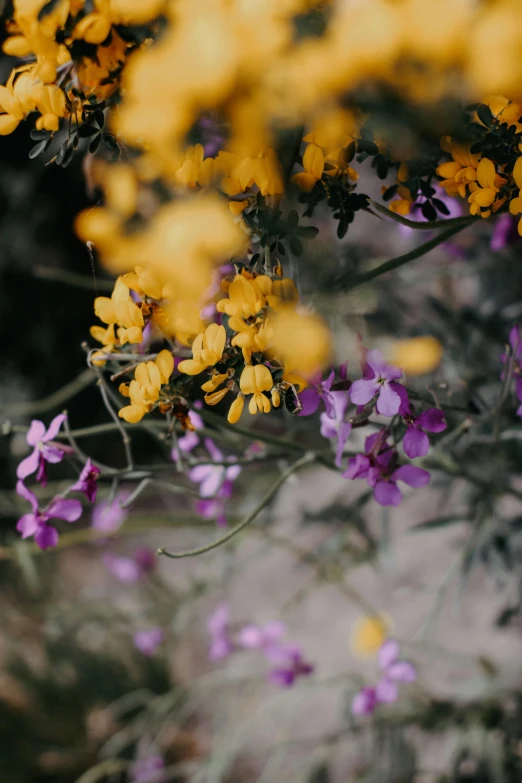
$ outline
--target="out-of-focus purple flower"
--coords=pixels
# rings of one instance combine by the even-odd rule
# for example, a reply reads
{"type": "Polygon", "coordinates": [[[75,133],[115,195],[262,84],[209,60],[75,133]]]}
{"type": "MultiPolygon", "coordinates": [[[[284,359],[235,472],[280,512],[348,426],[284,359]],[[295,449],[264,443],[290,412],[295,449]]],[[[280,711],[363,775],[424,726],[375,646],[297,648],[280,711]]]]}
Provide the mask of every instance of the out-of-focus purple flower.
{"type": "Polygon", "coordinates": [[[147,657],[152,657],[158,648],[163,642],[165,637],[163,629],[157,626],[146,630],[137,631],[133,636],[133,640],[135,648],[147,657]]]}
{"type": "Polygon", "coordinates": [[[20,479],[16,486],[16,493],[31,504],[32,512],[23,515],[18,521],[16,527],[23,540],[34,535],[35,542],[40,549],[44,550],[56,546],[59,537],[56,529],[47,523],[51,519],[59,519],[69,522],[77,521],[82,513],[81,503],[77,500],[66,499],[59,496],[55,497],[43,511],[39,509],[38,500],[33,492],[26,487],[20,479]]]}
{"type": "Polygon", "coordinates": [[[296,646],[285,646],[273,645],[265,648],[264,652],[266,657],[274,667],[268,674],[268,678],[270,682],[281,687],[291,687],[300,676],[308,676],[314,672],[314,666],[304,660],[302,652],[300,648],[296,646]]]}
{"type": "Polygon", "coordinates": [[[228,604],[222,602],[216,608],[213,614],[208,618],[206,626],[211,638],[211,642],[209,650],[209,660],[216,661],[226,658],[233,650],[233,644],[230,635],[230,612],[228,604]]]}
{"type": "Polygon", "coordinates": [[[200,440],[197,430],[203,429],[204,423],[200,415],[195,411],[191,410],[188,415],[191,422],[195,429],[195,431],[188,431],[182,436],[178,438],[177,446],[172,449],[171,459],[175,461],[179,459],[180,453],[189,453],[199,444],[200,440]]]}
{"type": "Polygon", "coordinates": [[[156,557],[153,550],[148,548],[142,548],[137,550],[130,556],[117,555],[109,552],[102,556],[103,563],[116,579],[123,583],[129,584],[138,582],[148,573],[154,570],[156,566],[156,557]]]}
{"type": "Polygon", "coordinates": [[[498,217],[494,225],[490,241],[490,248],[494,251],[499,251],[504,249],[519,239],[517,227],[517,219],[507,212],[498,217]]]}
{"type": "Polygon", "coordinates": [[[84,493],[87,499],[91,503],[95,503],[97,492],[97,479],[101,472],[99,468],[92,464],[90,457],[81,472],[78,482],[71,487],[71,491],[76,491],[84,493]]]}
{"type": "MultiPolygon", "coordinates": [[[[510,330],[509,335],[509,342],[514,363],[513,370],[513,374],[515,378],[515,394],[520,404],[516,412],[517,415],[522,417],[522,332],[519,324],[515,324],[510,330]]],[[[508,358],[506,354],[502,354],[501,361],[505,365],[508,358]]],[[[500,378],[504,381],[505,375],[503,369],[500,378]]]]}
{"type": "Polygon", "coordinates": [[[359,454],[349,460],[347,469],[342,476],[349,479],[365,478],[369,486],[373,488],[375,501],[383,506],[398,506],[402,500],[402,495],[396,481],[401,481],[412,487],[422,487],[429,483],[430,475],[428,471],[412,465],[405,465],[397,467],[397,452],[386,442],[382,432],[367,437],[365,443],[365,455],[359,454]]]}
{"type": "Polygon", "coordinates": [[[39,420],[33,420],[26,436],[27,444],[33,447],[32,453],[18,464],[17,477],[23,480],[36,471],[37,473],[36,479],[45,487],[47,483],[47,463],[57,463],[61,461],[67,449],[52,442],[57,435],[62,424],[66,417],[65,414],[58,414],[51,422],[47,430],[43,422],[39,420]]]}
{"type": "Polygon", "coordinates": [[[429,439],[426,432],[438,433],[446,430],[445,414],[441,409],[431,408],[414,417],[412,410],[404,416],[407,427],[403,442],[403,447],[407,456],[413,459],[417,457],[425,456],[429,450],[429,439]]]}
{"type": "Polygon", "coordinates": [[[285,632],[285,627],[283,623],[276,621],[272,621],[263,626],[249,625],[244,626],[239,632],[237,639],[239,645],[246,648],[263,650],[276,644],[281,637],[285,632]]]}
{"type": "Polygon", "coordinates": [[[127,493],[119,492],[115,497],[110,504],[108,500],[97,503],[92,510],[91,523],[93,528],[102,532],[111,533],[117,530],[122,525],[128,514],[127,510],[122,508],[121,504],[127,497],[127,493]]]}
{"type": "Polygon", "coordinates": [[[337,438],[335,464],[340,468],[344,447],[352,429],[352,423],[343,420],[349,400],[348,391],[334,391],[329,394],[332,402],[333,416],[329,416],[327,412],[320,413],[321,431],[321,435],[326,438],[331,439],[337,438]]]}
{"type": "Polygon", "coordinates": [[[349,391],[351,401],[357,405],[365,405],[377,395],[376,409],[378,413],[387,416],[392,416],[398,413],[403,398],[406,393],[404,388],[395,381],[402,376],[402,370],[395,366],[387,364],[379,350],[370,350],[366,356],[366,362],[372,374],[371,376],[354,382],[349,391]]]}
{"type": "Polygon", "coordinates": [[[355,696],[352,702],[352,714],[357,715],[368,715],[373,713],[379,704],[392,703],[398,699],[398,682],[409,683],[416,681],[417,675],[415,666],[410,662],[403,660],[399,660],[399,646],[397,640],[387,639],[381,647],[378,653],[378,665],[382,673],[381,677],[375,687],[363,687],[355,696]]]}
{"type": "Polygon", "coordinates": [[[165,769],[165,764],[164,760],[158,753],[144,758],[138,759],[132,764],[130,771],[132,783],[165,783],[168,779],[164,773],[165,769]]]}
{"type": "MultiPolygon", "coordinates": [[[[241,474],[241,465],[215,465],[211,463],[196,466],[189,471],[189,478],[200,485],[199,492],[203,499],[199,500],[196,505],[197,513],[206,519],[215,519],[218,526],[226,528],[227,520],[225,509],[226,501],[232,496],[234,480],[241,474]]],[[[212,440],[205,438],[205,445],[212,459],[218,462],[224,462],[224,456],[212,440]]]]}

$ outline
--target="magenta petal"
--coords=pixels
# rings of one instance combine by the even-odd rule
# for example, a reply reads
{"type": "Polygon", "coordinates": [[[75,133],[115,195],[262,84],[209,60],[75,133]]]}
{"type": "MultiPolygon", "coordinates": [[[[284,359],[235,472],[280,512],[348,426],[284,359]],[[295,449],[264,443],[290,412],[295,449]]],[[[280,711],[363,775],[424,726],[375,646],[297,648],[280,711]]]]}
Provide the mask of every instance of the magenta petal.
{"type": "Polygon", "coordinates": [[[399,654],[399,643],[394,639],[388,639],[383,643],[378,652],[378,664],[381,669],[385,670],[392,664],[396,662],[399,654]]]}
{"type": "Polygon", "coordinates": [[[82,506],[79,500],[67,499],[58,497],[53,500],[44,515],[48,518],[56,518],[71,522],[78,520],[82,513],[82,506]]]}
{"type": "Polygon", "coordinates": [[[392,381],[389,385],[392,390],[396,392],[399,396],[401,401],[398,413],[403,416],[404,416],[410,413],[410,403],[407,391],[402,384],[392,381]]]}
{"type": "Polygon", "coordinates": [[[299,416],[308,416],[314,414],[318,409],[320,402],[320,397],[316,390],[312,388],[308,388],[298,395],[299,400],[302,406],[302,410],[299,412],[299,416]]]}
{"type": "Polygon", "coordinates": [[[52,420],[46,433],[41,439],[42,441],[46,442],[54,439],[58,433],[62,424],[66,418],[66,414],[59,414],[52,420]]]}
{"type": "Polygon", "coordinates": [[[361,689],[355,696],[352,702],[352,714],[356,716],[368,715],[373,713],[377,705],[376,693],[374,688],[366,687],[361,689]]]}
{"type": "Polygon", "coordinates": [[[373,371],[376,377],[383,375],[386,371],[387,365],[381,352],[375,349],[367,351],[366,356],[366,363],[373,371]]]}
{"type": "Polygon", "coordinates": [[[521,403],[522,401],[522,377],[518,377],[516,381],[515,387],[515,391],[517,398],[521,403]]]}
{"type": "Polygon", "coordinates": [[[396,701],[398,697],[398,692],[397,685],[391,680],[385,677],[377,683],[375,690],[378,703],[392,703],[396,701]]]}
{"type": "Polygon", "coordinates": [[[52,464],[58,463],[63,460],[64,455],[64,451],[61,449],[54,446],[43,445],[42,450],[42,455],[45,460],[52,464]]]}
{"type": "Polygon", "coordinates": [[[430,473],[422,468],[410,465],[403,465],[395,470],[391,477],[395,481],[400,480],[412,487],[417,488],[426,486],[430,480],[430,473]]]}
{"type": "Polygon", "coordinates": [[[414,425],[410,425],[407,429],[403,442],[404,451],[408,457],[413,459],[419,457],[425,456],[429,450],[429,438],[424,432],[414,425]]]}
{"type": "Polygon", "coordinates": [[[417,673],[414,665],[406,661],[398,661],[387,668],[386,676],[397,682],[414,682],[417,678],[417,673]]]}
{"type": "Polygon", "coordinates": [[[31,490],[30,491],[20,479],[16,486],[16,493],[21,497],[30,503],[34,514],[37,512],[39,504],[36,496],[31,490]]]}
{"type": "Polygon", "coordinates": [[[36,446],[38,442],[42,441],[46,431],[45,426],[42,421],[38,420],[32,420],[31,425],[26,435],[26,440],[28,444],[32,446],[36,446]]]}
{"type": "Polygon", "coordinates": [[[401,399],[398,393],[392,389],[389,384],[383,384],[380,389],[379,396],[377,400],[376,407],[378,413],[385,416],[393,416],[398,413],[401,403],[401,399]]]}
{"type": "Polygon", "coordinates": [[[436,408],[432,408],[425,411],[417,417],[416,422],[418,425],[427,431],[436,433],[444,431],[447,425],[446,424],[444,411],[436,408]]]}
{"type": "Polygon", "coordinates": [[[386,481],[382,480],[377,482],[374,488],[374,500],[382,506],[399,506],[402,500],[402,495],[396,484],[391,481],[386,481]]]}
{"type": "Polygon", "coordinates": [[[370,467],[370,462],[369,458],[361,454],[357,454],[356,457],[349,459],[347,470],[342,474],[344,478],[350,479],[365,478],[368,474],[370,467]]]}
{"type": "Polygon", "coordinates": [[[18,521],[16,527],[17,531],[21,533],[21,537],[24,539],[34,534],[38,528],[38,519],[34,513],[29,513],[22,516],[18,521]]]}
{"type": "Polygon", "coordinates": [[[210,661],[217,661],[225,658],[233,651],[233,647],[230,641],[227,637],[217,637],[211,643],[208,654],[210,661]]]}
{"type": "Polygon", "coordinates": [[[361,379],[353,383],[349,391],[351,401],[356,405],[364,405],[370,401],[379,391],[379,384],[374,379],[368,380],[361,379]]]}
{"type": "Polygon", "coordinates": [[[37,545],[42,551],[56,546],[58,542],[59,538],[57,530],[52,526],[45,524],[41,524],[36,532],[34,537],[37,545]]]}
{"type": "Polygon", "coordinates": [[[30,455],[20,462],[17,468],[16,474],[19,479],[23,479],[34,473],[38,469],[40,454],[39,450],[36,446],[33,451],[30,455]]]}

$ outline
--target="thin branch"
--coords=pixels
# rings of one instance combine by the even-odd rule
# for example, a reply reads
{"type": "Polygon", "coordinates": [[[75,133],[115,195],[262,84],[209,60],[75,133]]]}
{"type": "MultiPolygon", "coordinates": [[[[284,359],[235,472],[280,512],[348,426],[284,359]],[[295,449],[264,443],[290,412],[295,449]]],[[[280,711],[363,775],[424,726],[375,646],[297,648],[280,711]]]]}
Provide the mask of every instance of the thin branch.
{"type": "Polygon", "coordinates": [[[103,401],[117,428],[119,430],[126,454],[127,462],[127,466],[129,470],[133,470],[134,464],[131,446],[131,441],[129,436],[125,430],[117,414],[112,407],[106,387],[105,381],[101,373],[98,373],[98,384],[103,401]]]}
{"type": "Polygon", "coordinates": [[[439,245],[445,242],[454,235],[458,233],[471,223],[471,219],[464,225],[460,224],[441,232],[440,234],[407,253],[389,260],[381,264],[373,269],[355,276],[345,281],[341,280],[339,284],[344,292],[351,290],[380,276],[386,273],[394,270],[414,260],[423,256],[439,245]]]}
{"type": "Polygon", "coordinates": [[[40,400],[29,402],[3,406],[3,410],[11,416],[20,416],[46,413],[62,405],[96,380],[96,375],[92,369],[88,368],[80,373],[76,378],[69,382],[52,394],[40,400]]]}
{"type": "Polygon", "coordinates": [[[158,549],[158,555],[164,555],[170,558],[178,559],[200,555],[210,551],[224,544],[234,537],[248,526],[268,504],[276,494],[280,487],[285,483],[287,479],[305,465],[310,463],[316,459],[316,454],[308,452],[286,470],[277,480],[268,491],[257,506],[237,525],[226,534],[210,544],[195,549],[178,552],[171,552],[163,548],[158,549]]]}
{"type": "MultiPolygon", "coordinates": [[[[86,289],[96,294],[94,283],[92,277],[72,272],[60,268],[38,265],[33,270],[34,276],[40,279],[49,280],[80,288],[86,289]]],[[[99,279],[97,282],[97,288],[101,291],[111,292],[114,287],[114,281],[99,279]]]]}

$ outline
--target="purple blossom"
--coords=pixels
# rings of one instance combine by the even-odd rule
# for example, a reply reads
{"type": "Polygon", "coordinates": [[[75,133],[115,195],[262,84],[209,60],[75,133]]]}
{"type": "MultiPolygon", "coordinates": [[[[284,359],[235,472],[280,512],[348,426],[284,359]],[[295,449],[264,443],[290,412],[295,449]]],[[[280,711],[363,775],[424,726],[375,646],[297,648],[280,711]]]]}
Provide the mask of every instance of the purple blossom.
{"type": "MultiPolygon", "coordinates": [[[[189,471],[189,478],[200,485],[199,490],[202,499],[197,502],[196,507],[197,512],[205,519],[215,519],[218,526],[226,528],[227,520],[225,511],[226,501],[232,496],[234,480],[241,474],[241,466],[232,464],[229,466],[209,464],[197,465],[189,471]]],[[[211,439],[205,439],[205,445],[212,459],[220,462],[224,461],[224,456],[211,439]]]]}
{"type": "Polygon", "coordinates": [[[403,447],[406,455],[412,459],[425,456],[429,450],[429,439],[425,432],[437,433],[446,430],[445,414],[441,409],[431,408],[425,411],[418,416],[415,417],[410,407],[410,411],[404,417],[407,427],[403,442],[403,447]]]}
{"type": "Polygon", "coordinates": [[[230,612],[228,604],[222,603],[216,607],[214,613],[207,619],[207,629],[211,637],[211,642],[209,650],[209,659],[213,661],[224,659],[233,651],[234,647],[230,635],[230,612]]]}
{"type": "MultiPolygon", "coordinates": [[[[516,412],[517,415],[522,417],[522,336],[521,329],[519,324],[515,324],[510,330],[509,335],[509,342],[514,363],[513,369],[513,373],[516,379],[515,384],[515,394],[520,404],[516,412]]],[[[507,354],[501,356],[502,361],[505,366],[507,359],[507,354]]],[[[501,380],[505,379],[504,371],[501,372],[501,380]]]]}
{"type": "Polygon", "coordinates": [[[182,436],[178,438],[177,446],[172,449],[171,458],[174,461],[178,460],[181,454],[179,453],[189,453],[199,444],[200,440],[197,430],[203,429],[204,423],[200,415],[196,411],[191,410],[188,415],[191,422],[195,429],[193,432],[189,430],[182,436]]]}
{"type": "Polygon", "coordinates": [[[245,648],[265,650],[276,645],[278,641],[285,632],[285,627],[283,623],[276,621],[272,621],[263,626],[249,625],[245,626],[239,631],[237,640],[239,645],[245,648]]]}
{"type": "Polygon", "coordinates": [[[301,416],[308,416],[314,414],[317,410],[322,400],[325,406],[327,417],[333,419],[335,416],[334,402],[332,396],[331,389],[335,376],[335,371],[332,369],[327,379],[323,381],[319,378],[311,382],[309,386],[302,392],[298,395],[302,408],[299,414],[301,416]]]}
{"type": "Polygon", "coordinates": [[[132,783],[166,783],[167,779],[164,773],[165,767],[165,763],[163,758],[158,753],[144,758],[138,759],[133,763],[130,771],[132,783]]]}
{"type": "Polygon", "coordinates": [[[107,568],[118,581],[126,584],[130,584],[138,582],[148,573],[152,572],[156,566],[156,559],[154,551],[149,548],[142,548],[137,550],[130,556],[117,555],[113,553],[105,553],[102,557],[104,564],[107,568]]]}
{"type": "Polygon", "coordinates": [[[349,396],[347,391],[335,391],[330,393],[330,397],[332,401],[333,416],[330,416],[327,411],[320,414],[321,430],[321,435],[326,438],[331,439],[337,439],[336,449],[335,464],[340,467],[345,444],[352,430],[352,424],[348,421],[344,421],[344,417],[349,400],[349,396]]]}
{"type": "Polygon", "coordinates": [[[490,241],[490,248],[494,251],[499,251],[504,249],[515,242],[519,237],[517,226],[517,219],[508,213],[500,215],[494,225],[490,241]]]}
{"type": "Polygon", "coordinates": [[[147,657],[152,657],[158,648],[163,642],[165,637],[163,629],[157,626],[156,626],[146,630],[137,631],[133,636],[133,640],[135,648],[147,657]]]}
{"type": "Polygon", "coordinates": [[[87,499],[91,503],[95,503],[97,492],[97,479],[101,472],[99,468],[92,464],[90,457],[81,472],[78,482],[71,487],[71,491],[76,491],[84,493],[87,499]]]}
{"type": "Polygon", "coordinates": [[[128,514],[127,510],[122,508],[121,505],[127,498],[127,493],[119,492],[110,503],[108,500],[97,503],[92,510],[91,523],[93,528],[101,532],[112,533],[116,531],[122,525],[128,514]]]}
{"type": "Polygon", "coordinates": [[[412,487],[422,487],[429,483],[430,475],[428,471],[412,465],[404,465],[397,467],[397,452],[385,441],[385,431],[366,437],[365,446],[365,455],[359,454],[349,460],[347,469],[342,476],[349,479],[365,478],[369,486],[373,488],[375,501],[383,506],[398,506],[402,500],[401,492],[397,485],[397,481],[401,481],[412,487]]]}
{"type": "Polygon", "coordinates": [[[58,496],[52,500],[46,509],[40,511],[37,496],[19,480],[16,486],[16,493],[31,504],[32,512],[23,515],[18,521],[16,527],[21,534],[22,540],[34,535],[35,542],[41,550],[56,546],[59,537],[56,529],[47,523],[51,519],[60,519],[69,522],[77,521],[82,513],[81,503],[77,500],[71,500],[58,496]]]}
{"type": "Polygon", "coordinates": [[[17,477],[22,480],[37,471],[36,479],[45,487],[47,483],[47,463],[57,463],[61,461],[67,449],[52,442],[57,435],[62,424],[66,417],[65,414],[58,414],[51,422],[47,431],[43,422],[39,420],[33,420],[26,436],[27,444],[33,447],[33,452],[19,464],[17,470],[17,477]]]}
{"type": "Polygon", "coordinates": [[[273,645],[267,647],[264,652],[267,659],[273,666],[268,675],[269,681],[281,687],[291,687],[300,676],[308,676],[314,672],[314,666],[304,660],[302,652],[300,648],[296,646],[285,646],[273,645]]]}
{"type": "Polygon", "coordinates": [[[358,406],[365,405],[377,396],[376,408],[378,413],[387,416],[392,416],[398,413],[402,401],[407,396],[404,388],[395,381],[402,376],[402,370],[395,366],[387,364],[379,351],[371,350],[366,353],[366,361],[369,371],[362,379],[354,382],[350,389],[350,397],[352,402],[358,406]]]}
{"type": "Polygon", "coordinates": [[[379,704],[392,703],[398,699],[398,691],[397,682],[410,683],[415,681],[417,677],[416,668],[409,661],[399,660],[399,646],[396,640],[388,639],[381,647],[378,653],[378,665],[382,675],[375,687],[363,687],[355,696],[352,703],[352,714],[357,715],[368,715],[373,713],[379,704]]]}

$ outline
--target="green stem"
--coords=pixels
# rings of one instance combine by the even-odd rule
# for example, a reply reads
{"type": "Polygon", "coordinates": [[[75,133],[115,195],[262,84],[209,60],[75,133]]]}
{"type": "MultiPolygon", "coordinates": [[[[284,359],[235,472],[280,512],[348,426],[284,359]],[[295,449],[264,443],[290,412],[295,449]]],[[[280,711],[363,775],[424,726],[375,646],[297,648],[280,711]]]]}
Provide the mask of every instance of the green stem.
{"type": "Polygon", "coordinates": [[[373,200],[369,199],[370,206],[378,212],[388,217],[396,222],[415,230],[430,230],[447,229],[455,227],[459,227],[463,228],[479,219],[473,216],[469,216],[431,221],[412,221],[390,210],[384,206],[373,200]]]}
{"type": "Polygon", "coordinates": [[[433,238],[407,253],[389,260],[371,270],[364,272],[341,284],[343,292],[348,291],[372,280],[388,272],[396,269],[411,261],[421,257],[439,245],[445,242],[454,235],[470,224],[471,219],[467,219],[466,225],[460,224],[442,232],[433,238]]]}
{"type": "Polygon", "coordinates": [[[316,455],[312,453],[308,452],[285,471],[270,488],[260,502],[239,524],[234,527],[226,534],[210,544],[195,549],[178,552],[171,552],[163,548],[158,549],[158,555],[164,555],[170,558],[177,559],[195,556],[206,553],[224,544],[234,537],[252,523],[253,521],[268,504],[276,494],[279,489],[286,481],[289,477],[305,465],[310,463],[316,459],[316,455]]]}

